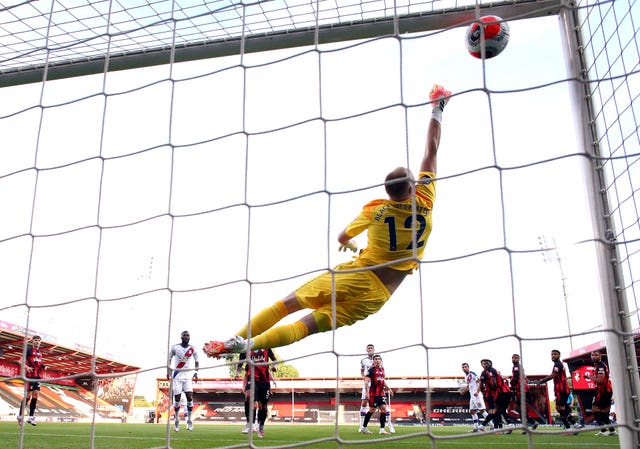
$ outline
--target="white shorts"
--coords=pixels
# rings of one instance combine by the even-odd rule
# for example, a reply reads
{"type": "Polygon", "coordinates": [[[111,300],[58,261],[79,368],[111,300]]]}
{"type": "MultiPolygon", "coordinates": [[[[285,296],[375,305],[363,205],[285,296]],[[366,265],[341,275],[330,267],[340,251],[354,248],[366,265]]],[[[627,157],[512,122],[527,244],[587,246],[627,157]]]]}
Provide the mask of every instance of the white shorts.
{"type": "Polygon", "coordinates": [[[368,394],[365,387],[363,385],[361,396],[361,400],[368,400],[369,398],[368,394]]]}
{"type": "Polygon", "coordinates": [[[477,396],[471,395],[469,406],[469,410],[485,410],[486,408],[485,403],[483,399],[483,396],[479,395],[477,396]]]}
{"type": "Polygon", "coordinates": [[[184,392],[187,393],[193,392],[192,383],[191,378],[177,376],[179,377],[174,378],[172,382],[173,396],[179,395],[184,392]]]}

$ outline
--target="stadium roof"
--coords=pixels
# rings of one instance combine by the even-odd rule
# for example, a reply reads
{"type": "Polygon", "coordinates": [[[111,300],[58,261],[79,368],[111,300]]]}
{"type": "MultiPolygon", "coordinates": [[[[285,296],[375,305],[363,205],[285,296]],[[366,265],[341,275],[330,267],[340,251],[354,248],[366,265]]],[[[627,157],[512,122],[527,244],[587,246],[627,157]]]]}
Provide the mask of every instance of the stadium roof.
{"type": "MultiPolygon", "coordinates": [[[[580,360],[588,360],[590,364],[590,356],[591,352],[596,350],[600,351],[605,359],[607,358],[607,349],[606,340],[601,340],[580,348],[572,350],[568,356],[563,358],[563,361],[567,363],[574,362],[580,360]]],[[[633,338],[637,362],[640,366],[640,329],[633,329],[633,338]]]]}
{"type": "MultiPolygon", "coordinates": [[[[43,353],[44,363],[48,371],[56,371],[62,376],[68,376],[82,374],[89,376],[93,373],[100,375],[115,373],[115,374],[132,373],[137,371],[141,368],[94,355],[89,352],[59,345],[43,336],[41,347],[43,353]],[[92,367],[95,362],[95,371],[92,367]]],[[[24,334],[0,328],[0,362],[13,363],[19,364],[23,355],[24,345],[24,334]]]]}

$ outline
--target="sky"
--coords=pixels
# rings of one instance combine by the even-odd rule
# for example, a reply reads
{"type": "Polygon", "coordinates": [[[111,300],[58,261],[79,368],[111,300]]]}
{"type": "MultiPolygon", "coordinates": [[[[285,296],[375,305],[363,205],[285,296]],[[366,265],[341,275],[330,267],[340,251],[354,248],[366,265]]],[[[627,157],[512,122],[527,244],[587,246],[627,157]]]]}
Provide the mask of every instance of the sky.
{"type": "MultiPolygon", "coordinates": [[[[6,144],[0,152],[0,272],[11,273],[0,285],[0,319],[55,335],[61,345],[95,347],[98,354],[142,367],[137,393],[153,398],[155,377],[163,377],[167,351],[185,329],[198,349],[208,340],[231,337],[253,313],[281,298],[319,272],[351,257],[337,251],[337,235],[370,199],[386,196],[380,184],[389,170],[404,164],[418,171],[429,115],[428,92],[435,82],[455,93],[444,113],[434,225],[420,270],[408,278],[379,313],[349,327],[311,337],[275,351],[306,376],[356,376],[368,342],[382,351],[388,376],[460,375],[463,360],[478,371],[480,359],[491,358],[499,371],[510,373],[511,353],[518,352],[528,373],[545,374],[551,371],[550,349],[570,350],[601,339],[602,317],[594,256],[583,161],[578,150],[557,17],[509,22],[512,37],[504,53],[484,63],[465,52],[463,27],[436,33],[342,43],[320,49],[301,48],[119,72],[16,87],[0,89],[0,132],[6,144]],[[545,262],[538,238],[556,241],[565,277],[567,314],[558,262],[545,262]],[[568,340],[568,313],[573,333],[588,333],[568,340]]],[[[226,376],[226,366],[201,354],[202,377],[226,376]]],[[[363,234],[355,239],[361,248],[367,241],[363,234]]]]}

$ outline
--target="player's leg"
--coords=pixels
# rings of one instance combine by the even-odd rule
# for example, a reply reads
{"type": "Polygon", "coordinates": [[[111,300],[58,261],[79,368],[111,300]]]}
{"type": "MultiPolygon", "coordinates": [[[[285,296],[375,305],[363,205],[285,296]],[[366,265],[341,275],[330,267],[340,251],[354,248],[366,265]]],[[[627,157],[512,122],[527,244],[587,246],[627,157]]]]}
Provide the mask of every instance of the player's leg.
{"type": "Polygon", "coordinates": [[[388,429],[388,430],[391,434],[395,433],[395,429],[392,422],[391,411],[391,396],[389,393],[387,398],[386,415],[386,421],[388,429]]]}
{"type": "Polygon", "coordinates": [[[258,415],[259,409],[259,402],[255,400],[254,404],[252,416],[253,421],[252,428],[253,433],[257,433],[259,429],[258,415]]]}
{"type": "Polygon", "coordinates": [[[484,407],[484,404],[480,404],[480,397],[471,394],[469,404],[469,412],[471,416],[472,420],[473,427],[472,432],[477,432],[482,430],[483,432],[484,428],[480,424],[478,412],[484,410],[481,410],[481,406],[484,407]]]}
{"type": "Polygon", "coordinates": [[[270,393],[270,383],[259,383],[259,390],[257,393],[257,398],[259,403],[258,410],[258,437],[263,439],[264,435],[264,426],[267,418],[268,410],[268,400],[270,393]]]}
{"type": "Polygon", "coordinates": [[[609,436],[617,435],[616,429],[611,425],[612,423],[611,416],[611,412],[613,393],[611,392],[606,394],[606,398],[604,398],[605,403],[603,405],[605,406],[603,411],[605,412],[605,417],[607,425],[609,425],[609,436]]]}
{"type": "Polygon", "coordinates": [[[482,425],[483,428],[490,424],[492,429],[494,427],[493,423],[493,419],[494,419],[492,412],[491,414],[491,409],[488,409],[486,415],[483,420],[482,425]]]}
{"type": "Polygon", "coordinates": [[[27,384],[27,392],[20,404],[18,417],[17,418],[18,423],[21,427],[23,425],[23,421],[25,404],[29,403],[31,399],[32,392],[31,392],[29,384],[27,384]]]}
{"type": "Polygon", "coordinates": [[[273,328],[275,324],[288,315],[304,308],[297,298],[296,293],[292,292],[283,300],[277,302],[261,311],[251,319],[249,324],[242,327],[232,339],[225,341],[212,340],[204,345],[203,352],[209,357],[219,357],[223,354],[234,353],[240,353],[246,351],[247,347],[255,349],[273,348],[287,345],[306,337],[309,333],[309,329],[302,320],[292,324],[280,326],[273,328]],[[246,340],[249,334],[249,327],[251,331],[251,341],[246,340]]]}
{"type": "Polygon", "coordinates": [[[507,412],[508,408],[511,398],[511,393],[506,393],[502,392],[504,393],[499,393],[497,407],[498,405],[498,413],[500,417],[501,428],[502,426],[502,422],[506,423],[508,428],[505,432],[505,434],[511,434],[513,425],[512,421],[507,412]]]}
{"type": "MultiPolygon", "coordinates": [[[[476,409],[479,415],[483,419],[483,423],[487,419],[488,413],[487,414],[484,398],[483,396],[474,396],[472,399],[473,403],[471,405],[472,408],[476,409]]],[[[483,424],[479,426],[479,431],[485,431],[484,425],[487,424],[483,424]]]]}
{"type": "Polygon", "coordinates": [[[177,433],[179,431],[180,417],[180,411],[181,403],[180,405],[182,394],[182,384],[179,378],[174,378],[172,382],[173,397],[174,401],[173,400],[174,420],[174,429],[177,433]]]}
{"type": "Polygon", "coordinates": [[[480,424],[478,415],[477,410],[470,407],[469,413],[470,413],[472,420],[473,428],[472,432],[478,432],[480,427],[480,424]]]}
{"type": "Polygon", "coordinates": [[[567,404],[569,397],[568,393],[563,392],[556,394],[556,408],[560,416],[561,421],[566,429],[569,429],[576,422],[571,414],[571,408],[567,406],[567,404]]]}
{"type": "Polygon", "coordinates": [[[24,414],[24,410],[25,404],[29,403],[29,402],[31,399],[32,394],[31,390],[28,390],[25,396],[20,404],[20,409],[19,414],[22,416],[24,414]]]}
{"type": "Polygon", "coordinates": [[[386,404],[384,404],[382,400],[379,401],[383,403],[379,406],[379,419],[380,425],[379,434],[386,434],[390,433],[385,430],[386,421],[386,417],[387,415],[386,413],[387,409],[386,404]]]}
{"type": "Polygon", "coordinates": [[[600,429],[597,435],[604,435],[606,434],[605,429],[606,425],[605,416],[604,418],[605,413],[596,405],[592,405],[592,410],[594,417],[594,419],[600,429]]]}
{"type": "Polygon", "coordinates": [[[368,406],[369,404],[368,410],[365,415],[363,422],[363,424],[360,430],[359,429],[360,433],[369,434],[373,433],[367,428],[367,427],[372,415],[376,410],[374,403],[373,397],[369,393],[368,406]]]}
{"type": "Polygon", "coordinates": [[[268,407],[266,403],[267,402],[259,402],[258,409],[258,435],[261,439],[264,435],[264,427],[266,420],[268,412],[268,407]]]}
{"type": "Polygon", "coordinates": [[[369,434],[372,432],[368,429],[368,425],[372,416],[376,409],[369,407],[369,409],[366,414],[364,419],[362,429],[359,431],[362,433],[369,434]]]}
{"type": "Polygon", "coordinates": [[[256,337],[272,327],[286,316],[303,308],[299,304],[294,291],[281,300],[277,301],[273,304],[263,309],[250,319],[250,323],[241,328],[236,335],[246,339],[248,336],[249,325],[251,328],[251,335],[256,337]]]}
{"type": "MultiPolygon", "coordinates": [[[[534,407],[531,399],[529,395],[527,393],[525,411],[527,414],[527,422],[528,426],[533,430],[536,430],[539,425],[537,418],[535,417],[536,413],[536,411],[534,407]],[[529,414],[530,410],[534,416],[530,416],[529,414]]],[[[583,426],[578,426],[581,427],[583,426]]]]}
{"type": "Polygon", "coordinates": [[[615,428],[611,427],[610,414],[610,400],[607,396],[600,393],[597,393],[593,401],[592,410],[594,415],[594,419],[600,428],[598,435],[608,435],[605,428],[609,427],[609,434],[616,435],[615,428]]]}
{"type": "Polygon", "coordinates": [[[485,397],[485,401],[487,405],[487,414],[484,419],[483,424],[482,422],[483,427],[487,426],[490,422],[492,428],[495,428],[495,400],[492,396],[485,397]]]}
{"type": "MultiPolygon", "coordinates": [[[[365,271],[350,273],[325,273],[313,279],[285,298],[282,302],[287,313],[292,313],[304,309],[313,309],[312,313],[293,324],[275,327],[260,333],[252,326],[253,335],[252,348],[273,348],[287,345],[300,340],[315,333],[324,332],[347,325],[351,325],[358,321],[366,318],[380,309],[389,298],[389,292],[374,273],[365,271]],[[332,323],[332,298],[335,294],[335,305],[336,323],[332,323]]],[[[349,263],[338,265],[335,269],[352,268],[349,263]]]]}
{"type": "Polygon", "coordinates": [[[185,391],[185,394],[187,402],[187,430],[193,431],[193,427],[192,414],[194,406],[193,397],[193,392],[189,381],[187,386],[190,391],[185,391]]]}
{"type": "Polygon", "coordinates": [[[494,429],[502,429],[503,425],[502,418],[502,416],[498,408],[493,408],[491,414],[493,418],[494,429]]]}
{"type": "Polygon", "coordinates": [[[608,428],[609,432],[609,435],[617,435],[615,428],[611,424],[611,413],[612,392],[610,393],[606,393],[602,394],[601,402],[600,404],[600,408],[604,415],[603,417],[603,421],[608,428]]]}
{"type": "Polygon", "coordinates": [[[270,348],[275,348],[288,345],[300,340],[317,331],[314,329],[312,333],[309,327],[315,327],[315,322],[310,314],[304,317],[300,320],[293,323],[272,328],[252,339],[252,347],[257,349],[270,348]]]}
{"type": "Polygon", "coordinates": [[[478,409],[478,413],[477,413],[479,417],[478,420],[479,421],[478,426],[478,430],[483,432],[485,431],[485,427],[488,415],[487,411],[484,409],[478,409]],[[480,421],[480,417],[482,418],[482,422],[480,421]]]}
{"type": "Polygon", "coordinates": [[[39,396],[40,384],[39,382],[35,382],[30,384],[30,388],[32,388],[31,394],[31,398],[29,402],[29,416],[28,420],[29,424],[36,426],[35,417],[35,412],[38,399],[39,396]]]}
{"type": "Polygon", "coordinates": [[[556,403],[556,408],[560,416],[560,419],[565,429],[569,429],[571,426],[571,418],[570,420],[571,415],[566,406],[558,406],[556,403]]]}
{"type": "Polygon", "coordinates": [[[253,421],[252,417],[251,402],[250,393],[251,383],[247,382],[244,393],[244,407],[245,417],[246,423],[242,430],[242,434],[247,434],[251,430],[253,421]]]}
{"type": "MultiPolygon", "coordinates": [[[[335,290],[337,320],[335,327],[350,325],[369,316],[381,308],[390,296],[389,292],[375,274],[367,271],[336,275],[327,272],[310,281],[289,295],[285,299],[262,311],[251,320],[248,326],[243,327],[235,337],[225,342],[213,341],[205,344],[203,351],[210,357],[219,357],[223,354],[244,352],[249,348],[257,349],[274,348],[288,345],[315,333],[328,331],[334,328],[331,318],[332,291],[335,290]],[[312,309],[315,311],[292,324],[273,327],[282,317],[303,309],[312,309]],[[247,342],[249,325],[251,329],[251,341],[247,342]],[[353,298],[358,298],[357,304],[353,302],[353,298]]],[[[349,265],[342,264],[336,268],[349,265]]]]}
{"type": "MultiPolygon", "coordinates": [[[[519,413],[520,411],[520,423],[524,426],[531,427],[531,421],[528,414],[528,408],[526,402],[526,396],[525,401],[524,414],[522,414],[521,406],[522,398],[521,394],[518,389],[514,394],[513,399],[516,408],[519,413]]],[[[524,429],[523,432],[524,434],[524,429]]]]}
{"type": "Polygon", "coordinates": [[[180,417],[179,418],[180,411],[180,407],[181,395],[174,395],[174,401],[173,405],[174,413],[174,429],[177,433],[179,431],[180,417]]]}
{"type": "Polygon", "coordinates": [[[387,408],[386,415],[386,421],[388,429],[390,433],[395,433],[395,429],[393,424],[391,415],[390,408],[387,408]]]}
{"type": "Polygon", "coordinates": [[[365,416],[369,410],[367,394],[365,387],[363,386],[362,390],[361,401],[360,410],[359,431],[361,431],[363,427],[365,416]]]}

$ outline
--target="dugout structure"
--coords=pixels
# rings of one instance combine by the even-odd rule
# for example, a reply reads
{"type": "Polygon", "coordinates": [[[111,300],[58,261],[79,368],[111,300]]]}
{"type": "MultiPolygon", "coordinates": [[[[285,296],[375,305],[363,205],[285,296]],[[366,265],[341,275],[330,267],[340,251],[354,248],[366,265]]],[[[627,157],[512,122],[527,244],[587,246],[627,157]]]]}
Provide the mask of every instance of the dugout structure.
{"type": "MultiPolygon", "coordinates": [[[[606,341],[598,341],[573,351],[563,360],[568,366],[571,374],[572,390],[576,399],[581,419],[586,423],[590,423],[594,422],[594,417],[592,411],[592,407],[596,386],[593,380],[595,373],[592,361],[590,355],[592,351],[600,351],[602,355],[602,360],[609,366],[606,341]]],[[[634,334],[633,339],[636,350],[636,358],[640,360],[640,333],[637,329],[634,334]]],[[[614,390],[617,386],[613,384],[614,390]]],[[[611,410],[615,410],[615,405],[611,410]]]]}

